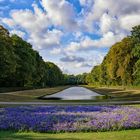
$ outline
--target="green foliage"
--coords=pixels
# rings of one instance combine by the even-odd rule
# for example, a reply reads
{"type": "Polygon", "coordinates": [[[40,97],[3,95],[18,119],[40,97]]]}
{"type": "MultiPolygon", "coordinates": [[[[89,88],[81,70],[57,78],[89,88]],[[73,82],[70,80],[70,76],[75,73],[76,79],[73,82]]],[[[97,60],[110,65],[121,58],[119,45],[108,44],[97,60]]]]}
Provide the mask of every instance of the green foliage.
{"type": "Polygon", "coordinates": [[[67,85],[77,85],[78,84],[77,79],[77,77],[73,75],[69,75],[65,74],[64,77],[66,86],[67,85]]]}
{"type": "Polygon", "coordinates": [[[133,46],[133,42],[132,42],[131,38],[127,37],[128,38],[124,38],[121,42],[117,43],[114,45],[112,47],[109,52],[107,56],[107,72],[109,76],[110,81],[111,79],[111,84],[116,85],[120,84],[123,85],[127,85],[132,84],[132,72],[131,68],[132,70],[131,63],[131,54],[133,46]]]}
{"type": "Polygon", "coordinates": [[[11,79],[13,74],[15,73],[16,69],[16,60],[14,52],[14,48],[12,46],[12,41],[10,37],[9,36],[9,32],[1,26],[0,27],[0,85],[10,86],[9,85],[10,83],[9,82],[11,79]]]}
{"type": "Polygon", "coordinates": [[[0,86],[3,87],[7,86],[24,87],[38,87],[53,86],[62,84],[64,81],[63,75],[61,71],[55,64],[48,62],[44,62],[42,58],[37,51],[33,50],[31,44],[28,43],[18,36],[14,35],[10,37],[9,34],[8,30],[7,30],[1,26],[0,27],[0,86]]]}
{"type": "Polygon", "coordinates": [[[108,53],[101,64],[97,66],[96,65],[88,75],[87,73],[76,75],[77,76],[71,75],[63,74],[61,70],[54,64],[50,62],[44,62],[42,58],[37,51],[33,50],[31,44],[28,43],[21,38],[16,35],[10,36],[8,31],[0,25],[0,86],[3,87],[10,86],[17,87],[15,86],[22,87],[37,87],[54,86],[64,84],[68,84],[72,85],[83,84],[106,85],[111,85],[128,86],[133,85],[140,86],[140,25],[135,27],[134,27],[131,33],[131,36],[125,38],[121,41],[113,45],[110,49],[108,53]]]}
{"type": "Polygon", "coordinates": [[[83,85],[87,84],[86,80],[87,76],[87,73],[82,73],[84,74],[75,75],[77,76],[73,75],[69,75],[65,74],[64,77],[66,86],[67,85],[83,85]]]}
{"type": "Polygon", "coordinates": [[[140,85],[140,25],[135,27],[134,27],[132,31],[132,35],[129,37],[124,38],[122,41],[115,44],[111,47],[108,53],[105,57],[101,65],[100,66],[96,66],[92,69],[91,73],[89,73],[87,77],[88,81],[88,83],[91,83],[95,85],[100,85],[98,84],[105,85],[121,85],[125,86],[136,85],[140,85]]]}
{"type": "Polygon", "coordinates": [[[54,86],[63,84],[63,82],[64,78],[62,73],[58,66],[54,64],[51,62],[46,62],[46,66],[48,67],[48,77],[46,77],[46,84],[50,86],[54,86]]]}
{"type": "Polygon", "coordinates": [[[77,84],[81,85],[84,84],[84,85],[87,84],[86,81],[87,73],[83,73],[83,74],[76,75],[77,84]]]}
{"type": "Polygon", "coordinates": [[[36,55],[34,51],[32,50],[32,46],[21,38],[16,35],[13,35],[11,38],[13,42],[13,45],[16,58],[17,65],[15,74],[14,78],[15,78],[16,85],[21,86],[32,86],[33,84],[33,73],[34,73],[36,69],[35,65],[36,61],[35,59],[36,55]]]}
{"type": "Polygon", "coordinates": [[[101,66],[99,65],[97,66],[96,66],[92,69],[90,74],[87,76],[87,83],[91,83],[95,85],[99,85],[101,80],[101,66]]]}
{"type": "Polygon", "coordinates": [[[135,27],[134,26],[132,33],[132,38],[134,42],[134,47],[132,53],[134,61],[135,59],[134,64],[133,74],[134,78],[134,84],[136,85],[140,85],[140,25],[135,27]]]}

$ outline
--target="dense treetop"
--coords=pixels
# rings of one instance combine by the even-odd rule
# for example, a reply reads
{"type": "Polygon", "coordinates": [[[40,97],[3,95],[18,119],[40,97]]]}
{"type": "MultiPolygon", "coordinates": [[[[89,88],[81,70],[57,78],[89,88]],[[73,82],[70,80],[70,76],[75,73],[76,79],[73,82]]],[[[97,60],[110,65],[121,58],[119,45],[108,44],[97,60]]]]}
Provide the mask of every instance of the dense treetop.
{"type": "Polygon", "coordinates": [[[0,25],[0,87],[10,86],[19,87],[39,87],[54,86],[64,84],[76,85],[81,84],[105,85],[116,85],[114,86],[121,85],[125,86],[134,85],[140,85],[140,25],[133,28],[131,35],[118,42],[111,47],[108,53],[105,57],[103,61],[100,65],[93,67],[90,73],[79,74],[78,76],[63,74],[59,67],[51,62],[44,62],[44,61],[37,51],[32,49],[32,45],[25,41],[21,38],[19,36],[15,35],[10,36],[9,31],[4,28],[0,25]]]}
{"type": "Polygon", "coordinates": [[[21,38],[19,36],[15,35],[10,36],[8,30],[7,30],[1,26],[0,27],[0,85],[1,87],[5,86],[9,86],[28,87],[38,87],[53,86],[62,84],[64,82],[64,78],[62,72],[55,64],[48,62],[44,62],[42,58],[37,51],[36,51],[32,49],[32,45],[28,43],[21,38]]]}
{"type": "Polygon", "coordinates": [[[88,75],[86,79],[88,83],[90,83],[96,85],[122,85],[126,86],[133,85],[140,85],[140,25],[135,27],[134,27],[131,33],[131,35],[123,39],[122,41],[118,42],[111,47],[108,53],[105,57],[103,61],[100,65],[94,67],[92,70],[88,75]]]}

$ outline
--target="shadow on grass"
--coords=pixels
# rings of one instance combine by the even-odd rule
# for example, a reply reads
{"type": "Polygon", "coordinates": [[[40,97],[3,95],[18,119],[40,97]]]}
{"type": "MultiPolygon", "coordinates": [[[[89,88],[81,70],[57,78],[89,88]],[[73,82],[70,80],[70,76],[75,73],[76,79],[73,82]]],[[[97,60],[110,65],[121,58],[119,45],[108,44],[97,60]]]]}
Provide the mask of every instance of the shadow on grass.
{"type": "Polygon", "coordinates": [[[39,133],[37,136],[35,133],[28,134],[27,132],[27,134],[14,132],[10,131],[6,132],[2,131],[4,132],[0,132],[0,140],[61,140],[59,139],[64,140],[78,140],[80,139],[72,138],[60,138],[57,136],[54,135],[56,134],[52,134],[52,138],[51,136],[47,136],[47,134],[46,134],[41,133],[43,134],[39,133]],[[56,137],[58,138],[55,138],[56,137]]]}

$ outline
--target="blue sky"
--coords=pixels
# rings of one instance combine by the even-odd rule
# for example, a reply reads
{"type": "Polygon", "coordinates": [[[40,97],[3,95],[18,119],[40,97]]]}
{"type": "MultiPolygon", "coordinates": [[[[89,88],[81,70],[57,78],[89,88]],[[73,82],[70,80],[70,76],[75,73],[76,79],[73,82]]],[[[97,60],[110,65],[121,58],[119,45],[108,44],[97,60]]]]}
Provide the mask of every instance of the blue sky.
{"type": "Polygon", "coordinates": [[[11,34],[17,34],[32,44],[34,49],[38,51],[45,61],[51,61],[55,63],[62,69],[64,73],[77,74],[90,71],[92,67],[101,63],[104,57],[107,53],[110,47],[115,43],[119,41],[126,36],[130,34],[131,28],[136,25],[140,24],[140,1],[138,0],[97,0],[0,0],[0,23],[9,30],[11,34]]]}

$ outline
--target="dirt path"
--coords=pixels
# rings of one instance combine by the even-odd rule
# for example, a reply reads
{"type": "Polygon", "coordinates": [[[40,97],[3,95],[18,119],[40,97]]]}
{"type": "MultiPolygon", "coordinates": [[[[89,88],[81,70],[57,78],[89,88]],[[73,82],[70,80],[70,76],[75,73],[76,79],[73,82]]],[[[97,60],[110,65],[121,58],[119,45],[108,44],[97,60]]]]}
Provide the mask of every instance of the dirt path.
{"type": "Polygon", "coordinates": [[[140,104],[140,101],[112,101],[110,102],[0,102],[0,105],[118,105],[133,104],[140,104]]]}

